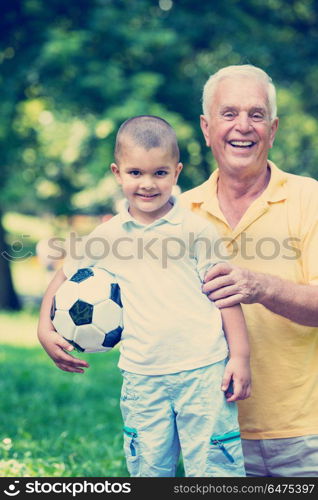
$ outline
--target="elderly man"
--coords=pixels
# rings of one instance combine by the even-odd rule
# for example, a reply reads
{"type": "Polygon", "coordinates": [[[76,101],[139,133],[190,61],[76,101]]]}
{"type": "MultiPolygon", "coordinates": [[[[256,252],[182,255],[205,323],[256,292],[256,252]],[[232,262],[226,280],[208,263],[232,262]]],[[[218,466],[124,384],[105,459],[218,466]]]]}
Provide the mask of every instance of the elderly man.
{"type": "Polygon", "coordinates": [[[221,308],[242,302],[250,334],[252,375],[252,397],[239,403],[240,421],[247,476],[318,476],[318,240],[318,183],[312,179],[285,173],[268,160],[268,151],[272,147],[277,129],[275,88],[269,76],[261,69],[248,65],[226,67],[210,77],[204,88],[201,126],[207,147],[210,147],[219,167],[204,184],[183,194],[181,198],[184,204],[216,225],[229,250],[229,255],[224,257],[224,263],[212,267],[202,290],[221,308]]]}

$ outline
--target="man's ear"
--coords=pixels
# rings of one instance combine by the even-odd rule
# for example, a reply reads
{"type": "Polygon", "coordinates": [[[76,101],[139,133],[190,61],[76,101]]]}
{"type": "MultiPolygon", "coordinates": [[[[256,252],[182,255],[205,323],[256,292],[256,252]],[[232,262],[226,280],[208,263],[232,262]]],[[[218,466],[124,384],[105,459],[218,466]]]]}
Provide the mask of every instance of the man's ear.
{"type": "Polygon", "coordinates": [[[274,138],[275,140],[276,133],[278,129],[279,122],[279,118],[276,117],[273,121],[271,125],[270,140],[270,147],[272,147],[274,143],[274,138]]]}
{"type": "Polygon", "coordinates": [[[206,145],[206,146],[210,147],[209,127],[209,124],[206,116],[204,115],[200,115],[200,123],[201,129],[205,139],[206,145]]]}
{"type": "Polygon", "coordinates": [[[111,163],[110,167],[112,172],[116,178],[117,181],[120,185],[121,183],[121,181],[120,170],[116,163],[111,163]]]}

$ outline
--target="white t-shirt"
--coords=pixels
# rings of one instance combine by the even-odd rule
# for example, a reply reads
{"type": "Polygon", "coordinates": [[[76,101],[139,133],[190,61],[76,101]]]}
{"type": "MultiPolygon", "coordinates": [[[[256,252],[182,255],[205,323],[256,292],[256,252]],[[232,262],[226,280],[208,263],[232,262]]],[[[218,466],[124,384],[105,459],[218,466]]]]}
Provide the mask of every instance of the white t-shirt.
{"type": "Polygon", "coordinates": [[[76,252],[83,259],[67,257],[63,269],[66,276],[70,277],[78,268],[95,265],[106,269],[115,275],[121,290],[124,328],[120,348],[120,357],[118,365],[121,369],[140,374],[153,375],[173,373],[197,368],[220,361],[227,356],[228,350],[222,327],[221,313],[216,307],[201,291],[203,277],[210,266],[226,258],[226,253],[219,236],[212,224],[180,206],[177,200],[173,198],[174,206],[165,216],[148,225],[144,225],[132,218],[128,211],[127,201],[116,216],[96,228],[82,243],[81,250],[76,252]]]}

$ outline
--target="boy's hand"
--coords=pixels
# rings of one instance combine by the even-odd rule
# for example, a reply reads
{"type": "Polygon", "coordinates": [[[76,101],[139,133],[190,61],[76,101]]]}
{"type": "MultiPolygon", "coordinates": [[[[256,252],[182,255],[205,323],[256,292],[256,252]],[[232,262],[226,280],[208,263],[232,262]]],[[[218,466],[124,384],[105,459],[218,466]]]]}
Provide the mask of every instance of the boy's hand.
{"type": "Polygon", "coordinates": [[[85,361],[74,357],[64,351],[66,350],[70,352],[74,350],[74,347],[70,344],[61,336],[55,331],[50,331],[44,336],[39,336],[40,341],[43,347],[54,362],[61,370],[69,372],[84,373],[84,368],[88,368],[89,364],[85,361]]]}
{"type": "Polygon", "coordinates": [[[225,393],[226,400],[229,402],[246,399],[250,396],[251,388],[251,379],[249,363],[249,359],[244,357],[232,357],[228,362],[225,369],[222,382],[221,388],[225,393]],[[230,384],[231,380],[233,381],[233,393],[228,393],[226,392],[230,384]]]}

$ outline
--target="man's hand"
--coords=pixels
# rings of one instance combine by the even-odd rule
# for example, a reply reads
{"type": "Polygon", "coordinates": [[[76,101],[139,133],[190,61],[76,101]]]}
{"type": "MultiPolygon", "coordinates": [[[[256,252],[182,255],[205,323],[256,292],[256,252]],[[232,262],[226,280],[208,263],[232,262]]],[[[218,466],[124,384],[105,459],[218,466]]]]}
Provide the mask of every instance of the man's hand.
{"type": "Polygon", "coordinates": [[[262,290],[260,275],[249,270],[233,266],[225,261],[217,264],[209,269],[204,279],[204,283],[202,290],[215,305],[219,308],[229,307],[241,303],[254,303],[259,301],[262,290]]]}
{"type": "Polygon", "coordinates": [[[61,336],[55,331],[50,331],[43,336],[39,335],[39,339],[43,347],[54,362],[58,368],[64,371],[78,373],[84,373],[84,368],[88,368],[89,366],[87,362],[83,360],[74,357],[64,351],[66,350],[70,352],[74,350],[74,347],[70,344],[61,336]]]}
{"type": "Polygon", "coordinates": [[[225,395],[227,402],[232,402],[245,399],[249,397],[251,392],[251,378],[249,362],[249,358],[239,356],[231,358],[230,359],[227,364],[224,373],[221,388],[221,390],[225,392],[225,395]],[[233,393],[227,393],[227,390],[231,381],[233,382],[233,393]]]}

